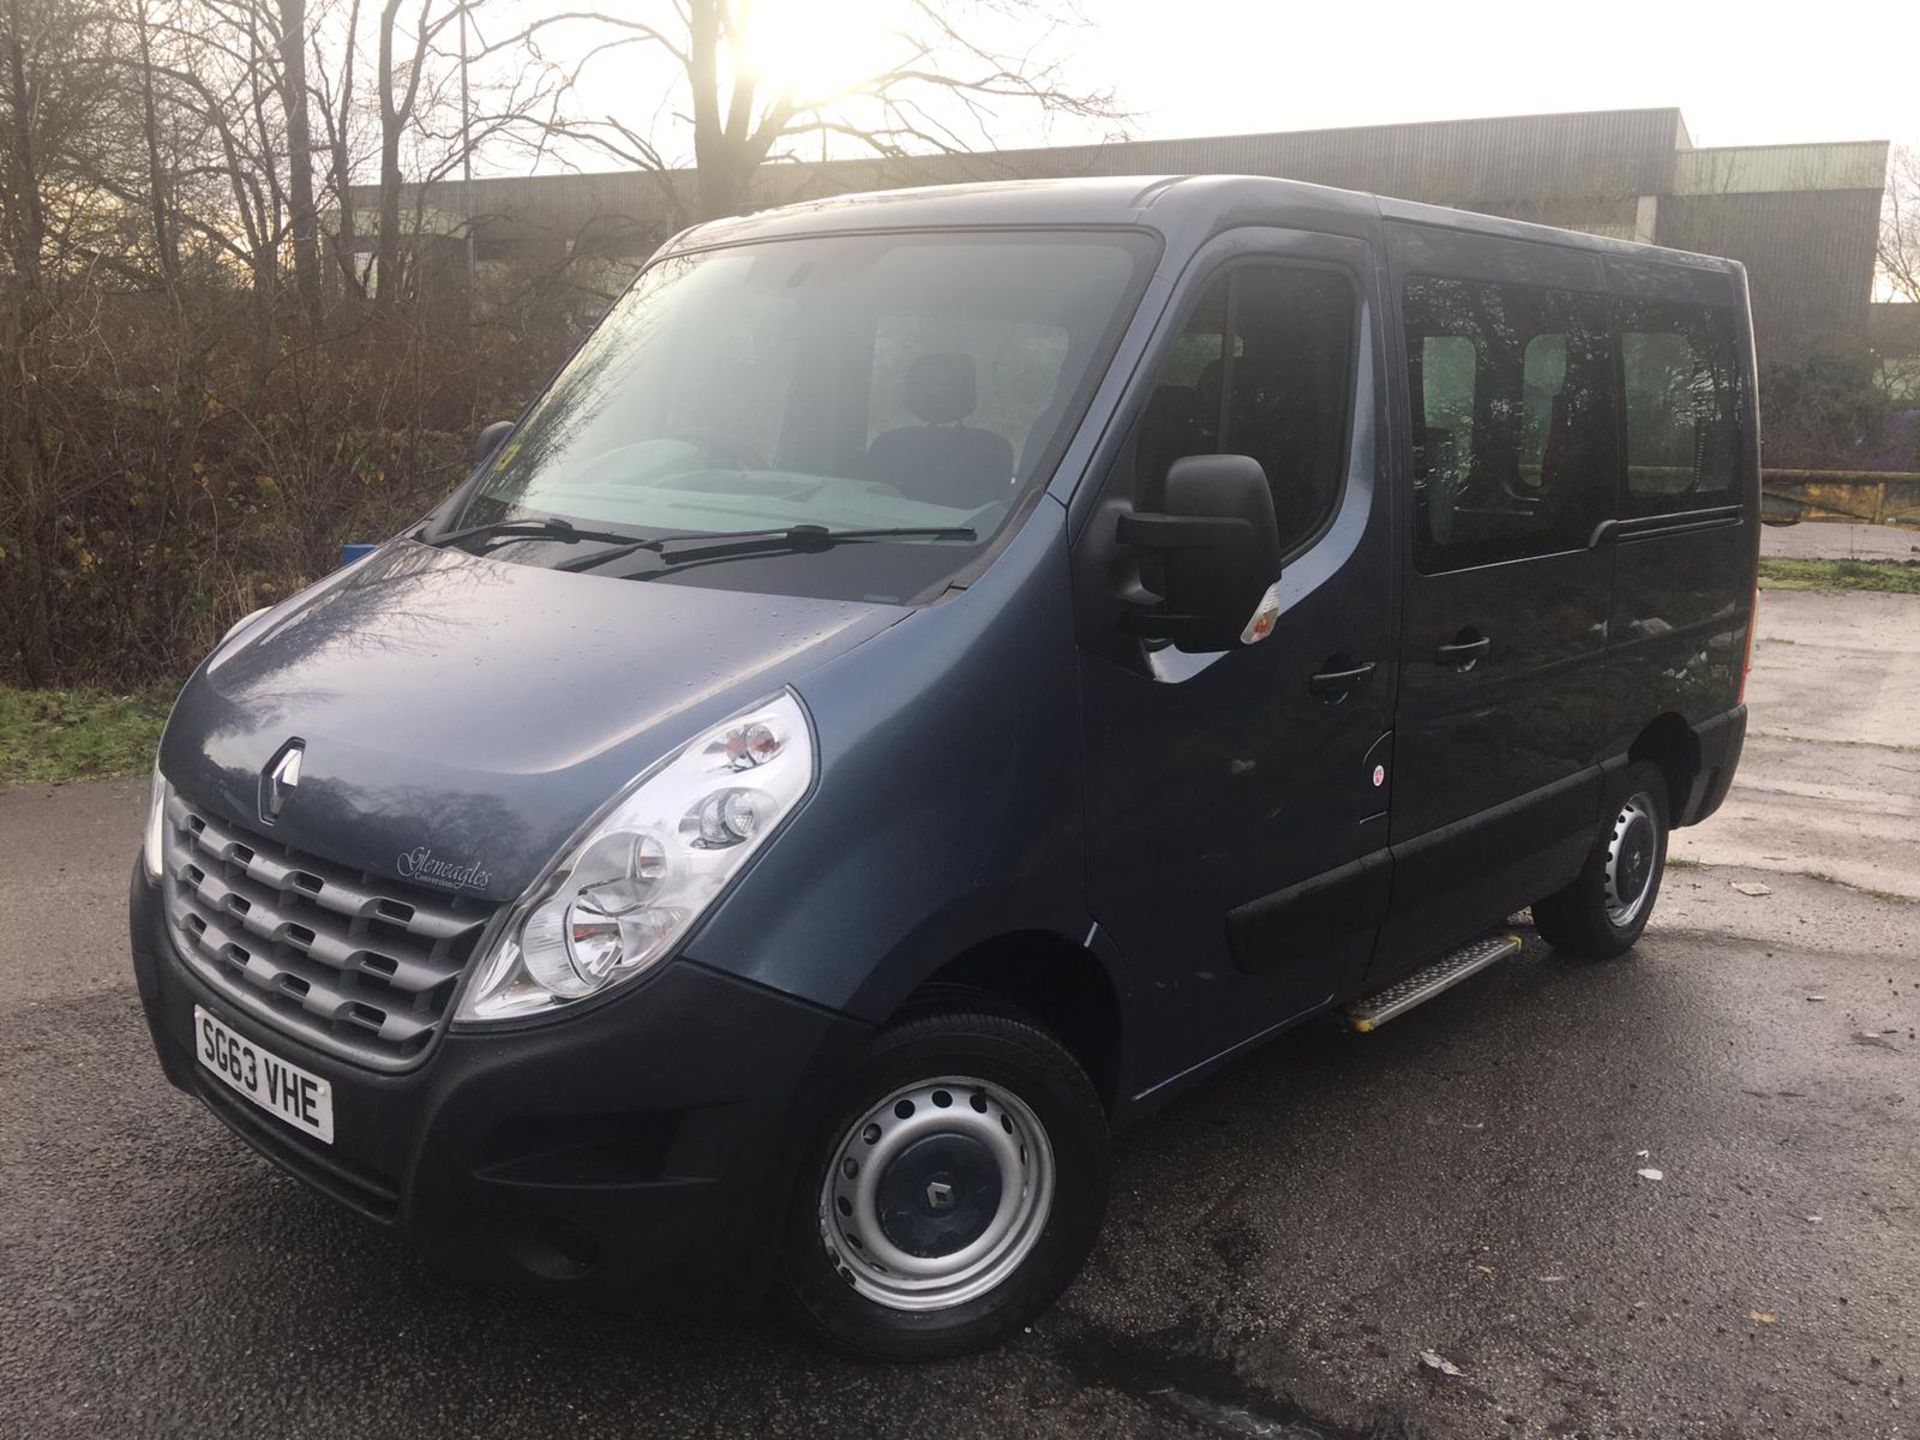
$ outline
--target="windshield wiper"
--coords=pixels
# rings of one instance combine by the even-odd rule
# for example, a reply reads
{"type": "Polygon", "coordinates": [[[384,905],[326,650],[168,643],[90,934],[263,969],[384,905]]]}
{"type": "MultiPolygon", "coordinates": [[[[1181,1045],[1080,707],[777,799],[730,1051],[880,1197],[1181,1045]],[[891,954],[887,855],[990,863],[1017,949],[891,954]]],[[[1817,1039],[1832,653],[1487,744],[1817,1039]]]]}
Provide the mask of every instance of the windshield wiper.
{"type": "Polygon", "coordinates": [[[495,521],[463,527],[423,542],[443,547],[465,540],[482,537],[507,539],[520,538],[544,538],[570,544],[589,540],[620,544],[632,540],[632,535],[618,532],[579,528],[560,516],[550,516],[540,519],[510,520],[495,521]]]}
{"type": "Polygon", "coordinates": [[[975,540],[975,529],[964,526],[889,527],[837,530],[814,524],[804,523],[785,527],[732,532],[694,532],[633,540],[564,563],[554,568],[566,571],[590,570],[646,549],[659,553],[663,566],[789,551],[804,553],[823,552],[843,542],[903,538],[975,540]],[[695,541],[711,542],[680,550],[666,550],[667,545],[695,541]]]}

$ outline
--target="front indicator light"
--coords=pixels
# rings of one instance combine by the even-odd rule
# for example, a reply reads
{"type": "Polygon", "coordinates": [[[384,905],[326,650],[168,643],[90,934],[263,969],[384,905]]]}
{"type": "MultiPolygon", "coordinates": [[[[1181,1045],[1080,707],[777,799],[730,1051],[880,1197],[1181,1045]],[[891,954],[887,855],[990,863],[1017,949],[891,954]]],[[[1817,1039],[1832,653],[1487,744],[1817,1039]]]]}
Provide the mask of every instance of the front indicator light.
{"type": "Polygon", "coordinates": [[[807,792],[813,780],[813,744],[805,712],[791,693],[783,693],[700,736],[640,778],[575,842],[516,906],[478,968],[458,1014],[465,1021],[508,1020],[543,1013],[637,977],[666,957],[807,792]]]}

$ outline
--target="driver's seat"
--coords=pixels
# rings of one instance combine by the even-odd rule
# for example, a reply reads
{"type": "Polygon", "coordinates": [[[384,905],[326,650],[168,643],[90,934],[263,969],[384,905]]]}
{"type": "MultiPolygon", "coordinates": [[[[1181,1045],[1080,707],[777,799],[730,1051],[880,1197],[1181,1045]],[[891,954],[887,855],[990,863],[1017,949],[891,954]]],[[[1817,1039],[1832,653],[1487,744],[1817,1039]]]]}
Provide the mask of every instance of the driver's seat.
{"type": "Polygon", "coordinates": [[[978,406],[975,360],[965,353],[939,353],[919,356],[907,368],[902,386],[904,407],[924,424],[885,431],[873,439],[866,454],[866,476],[893,486],[911,499],[967,511],[1008,497],[1013,481],[1013,448],[1009,440],[993,431],[963,424],[978,406]]]}

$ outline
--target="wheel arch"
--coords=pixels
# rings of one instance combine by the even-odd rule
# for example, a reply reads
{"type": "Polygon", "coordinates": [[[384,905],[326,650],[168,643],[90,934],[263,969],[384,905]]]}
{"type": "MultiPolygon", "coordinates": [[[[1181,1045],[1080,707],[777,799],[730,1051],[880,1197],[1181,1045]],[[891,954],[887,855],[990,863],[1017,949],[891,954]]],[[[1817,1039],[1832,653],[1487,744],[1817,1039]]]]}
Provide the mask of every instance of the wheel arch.
{"type": "Polygon", "coordinates": [[[923,979],[888,1018],[889,1025],[919,1012],[983,1002],[1038,1024],[1055,1036],[1087,1073],[1110,1117],[1114,1114],[1121,1098],[1126,1051],[1126,1028],[1122,985],[1103,958],[1089,947],[1048,931],[1026,930],[1001,934],[977,943],[951,957],[923,979]]]}
{"type": "Polygon", "coordinates": [[[1702,747],[1697,733],[1681,714],[1669,710],[1657,716],[1644,727],[1628,748],[1628,762],[1649,761],[1660,769],[1667,782],[1667,824],[1671,828],[1679,825],[1702,763],[1702,747]]]}

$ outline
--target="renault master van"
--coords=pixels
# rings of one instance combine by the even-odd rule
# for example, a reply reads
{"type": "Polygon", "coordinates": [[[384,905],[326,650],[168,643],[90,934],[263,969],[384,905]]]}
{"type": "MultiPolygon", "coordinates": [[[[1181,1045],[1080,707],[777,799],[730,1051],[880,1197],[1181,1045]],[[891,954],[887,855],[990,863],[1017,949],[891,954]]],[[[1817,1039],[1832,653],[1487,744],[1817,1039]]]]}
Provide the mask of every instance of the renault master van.
{"type": "Polygon", "coordinates": [[[161,742],[130,914],[138,986],[165,1075],[271,1160],[459,1273],[585,1295],[740,1302],[772,1293],[813,1332],[866,1355],[933,1358],[992,1343],[1050,1304],[1070,1282],[1100,1233],[1112,1131],[1247,1051],[1316,1016],[1364,1032],[1518,948],[1506,921],[1525,907],[1552,948],[1598,960],[1630,949],[1657,902],[1669,833],[1721,804],[1741,750],[1760,503],[1753,357],[1744,273],[1734,263],[1276,180],[1208,177],[996,184],[839,199],[704,225],[668,243],[519,422],[487,432],[474,471],[423,523],[232,631],[184,687],[161,742]]]}

